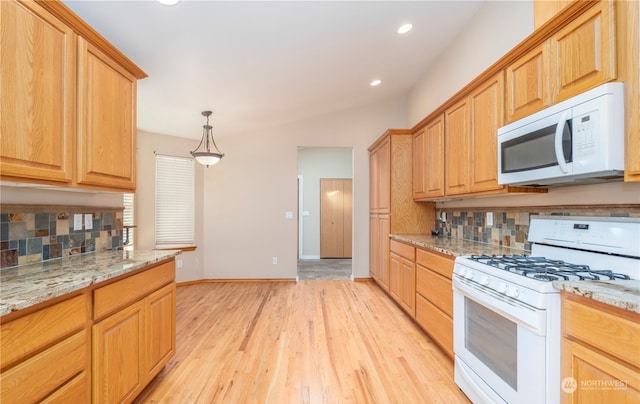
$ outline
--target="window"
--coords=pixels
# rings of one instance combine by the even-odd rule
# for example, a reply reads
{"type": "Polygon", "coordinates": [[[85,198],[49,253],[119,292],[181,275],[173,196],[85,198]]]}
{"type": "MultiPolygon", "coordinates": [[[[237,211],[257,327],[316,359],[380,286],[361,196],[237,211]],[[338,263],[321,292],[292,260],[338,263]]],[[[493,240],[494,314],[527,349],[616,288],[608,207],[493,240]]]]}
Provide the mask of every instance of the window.
{"type": "MultiPolygon", "coordinates": [[[[134,226],[134,194],[130,193],[124,193],[123,196],[123,204],[124,208],[123,215],[123,226],[134,226]]],[[[135,232],[135,228],[123,229],[123,245],[125,249],[130,250],[134,249],[135,232]]]]}
{"type": "Polygon", "coordinates": [[[155,182],[156,186],[155,203],[155,240],[156,248],[176,248],[194,246],[194,159],[188,158],[160,155],[156,155],[156,177],[155,182]]]}

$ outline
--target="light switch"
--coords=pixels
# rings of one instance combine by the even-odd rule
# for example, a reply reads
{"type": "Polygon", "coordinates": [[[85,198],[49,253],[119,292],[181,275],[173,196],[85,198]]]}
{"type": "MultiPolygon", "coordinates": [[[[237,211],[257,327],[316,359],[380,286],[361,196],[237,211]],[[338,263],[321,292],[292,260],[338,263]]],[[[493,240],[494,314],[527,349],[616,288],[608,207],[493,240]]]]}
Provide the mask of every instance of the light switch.
{"type": "Polygon", "coordinates": [[[305,217],[310,215],[310,212],[305,210],[304,212],[303,210],[303,216],[305,216],[305,217]]]}
{"type": "Polygon", "coordinates": [[[286,211],[285,215],[286,219],[292,219],[293,217],[293,212],[291,211],[286,211]]]}
{"type": "Polygon", "coordinates": [[[92,223],[93,221],[93,215],[91,214],[85,214],[84,217],[85,224],[84,222],[85,228],[86,230],[90,230],[93,229],[92,223]]]}
{"type": "Polygon", "coordinates": [[[74,214],[74,227],[73,225],[74,230],[82,230],[83,224],[83,215],[81,214],[74,214]]]}

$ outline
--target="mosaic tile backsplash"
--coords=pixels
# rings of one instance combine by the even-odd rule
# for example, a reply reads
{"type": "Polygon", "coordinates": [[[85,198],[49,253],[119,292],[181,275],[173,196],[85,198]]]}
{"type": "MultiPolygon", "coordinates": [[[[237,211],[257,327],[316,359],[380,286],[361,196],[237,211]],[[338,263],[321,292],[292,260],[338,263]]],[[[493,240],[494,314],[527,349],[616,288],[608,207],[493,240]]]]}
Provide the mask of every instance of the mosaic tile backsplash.
{"type": "Polygon", "coordinates": [[[122,249],[123,245],[122,237],[123,233],[122,219],[123,213],[119,211],[101,211],[71,210],[51,212],[8,212],[3,206],[0,215],[0,269],[25,264],[56,259],[73,255],[96,251],[122,249]],[[74,230],[74,214],[82,214],[83,222],[82,230],[74,230]],[[90,214],[92,218],[92,229],[87,230],[84,225],[85,214],[90,214]]]}
{"type": "Polygon", "coordinates": [[[435,228],[441,236],[470,240],[527,250],[531,251],[531,244],[527,242],[530,218],[533,215],[589,216],[608,217],[612,216],[627,217],[640,217],[640,205],[636,206],[614,207],[599,207],[571,208],[553,207],[537,208],[533,207],[522,210],[513,209],[503,210],[499,208],[488,210],[435,209],[439,218],[442,212],[446,213],[446,221],[436,220],[435,228]],[[493,212],[493,223],[490,227],[486,222],[486,212],[493,212]]]}

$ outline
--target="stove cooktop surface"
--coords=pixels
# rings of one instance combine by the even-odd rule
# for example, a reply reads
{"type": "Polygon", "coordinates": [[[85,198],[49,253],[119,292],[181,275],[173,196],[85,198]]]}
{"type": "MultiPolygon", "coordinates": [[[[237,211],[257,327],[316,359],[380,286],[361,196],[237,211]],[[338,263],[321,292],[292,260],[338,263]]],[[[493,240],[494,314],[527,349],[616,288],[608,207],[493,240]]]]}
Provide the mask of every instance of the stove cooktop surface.
{"type": "Polygon", "coordinates": [[[519,255],[505,255],[501,256],[479,255],[472,255],[467,259],[505,271],[543,282],[550,282],[558,280],[627,280],[632,279],[627,275],[607,269],[592,269],[587,265],[569,263],[562,260],[550,259],[543,257],[519,255]]]}

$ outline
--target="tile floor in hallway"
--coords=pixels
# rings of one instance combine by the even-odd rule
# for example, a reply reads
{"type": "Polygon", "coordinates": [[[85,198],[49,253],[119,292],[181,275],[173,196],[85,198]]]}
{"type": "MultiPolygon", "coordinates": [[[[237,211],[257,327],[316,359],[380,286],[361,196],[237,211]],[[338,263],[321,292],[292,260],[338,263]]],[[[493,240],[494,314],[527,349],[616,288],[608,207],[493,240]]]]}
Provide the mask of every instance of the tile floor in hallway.
{"type": "Polygon", "coordinates": [[[298,259],[298,272],[299,280],[304,280],[321,279],[328,280],[335,279],[340,280],[349,279],[352,273],[352,259],[298,259]]]}

